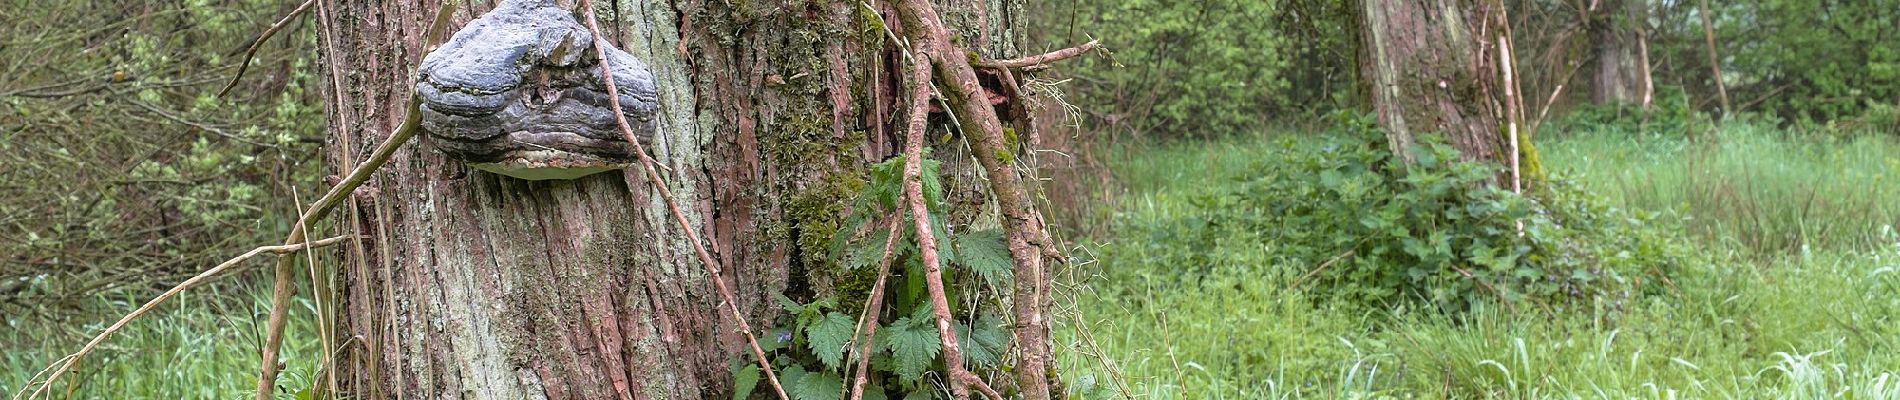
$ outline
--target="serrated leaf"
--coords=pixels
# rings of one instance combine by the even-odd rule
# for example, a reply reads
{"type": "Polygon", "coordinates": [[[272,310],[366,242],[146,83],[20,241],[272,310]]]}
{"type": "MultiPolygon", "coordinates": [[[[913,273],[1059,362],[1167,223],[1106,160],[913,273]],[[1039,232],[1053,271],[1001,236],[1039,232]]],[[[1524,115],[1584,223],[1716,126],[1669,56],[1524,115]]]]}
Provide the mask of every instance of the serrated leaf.
{"type": "Polygon", "coordinates": [[[922,297],[926,292],[926,287],[925,272],[921,262],[921,257],[908,257],[904,274],[905,280],[903,290],[903,299],[905,304],[917,304],[922,297]]]}
{"type": "Polygon", "coordinates": [[[992,286],[1007,287],[1012,278],[1014,264],[1001,232],[992,229],[967,232],[956,236],[955,243],[960,256],[960,263],[981,277],[992,286]]]}
{"type": "Polygon", "coordinates": [[[945,222],[947,218],[939,213],[932,212],[930,222],[933,238],[937,241],[938,249],[938,257],[941,264],[938,268],[947,271],[951,264],[957,263],[958,256],[954,244],[951,232],[945,222]]]}
{"type": "Polygon", "coordinates": [[[761,379],[759,366],[755,365],[749,365],[733,373],[735,379],[734,394],[732,398],[735,400],[743,400],[749,398],[752,393],[761,379]]]}
{"type": "Polygon", "coordinates": [[[795,363],[778,372],[779,382],[788,390],[796,390],[797,384],[803,380],[808,373],[804,370],[803,366],[795,363]]]}
{"type": "Polygon", "coordinates": [[[906,381],[917,381],[936,358],[941,349],[941,342],[936,332],[927,319],[907,317],[898,320],[890,327],[889,341],[885,342],[886,348],[892,355],[894,365],[893,372],[906,381]]]}
{"type": "Polygon", "coordinates": [[[776,300],[782,309],[791,314],[798,314],[804,307],[783,294],[775,291],[771,293],[774,300],[776,300]]]}
{"type": "Polygon", "coordinates": [[[809,372],[801,375],[798,380],[791,382],[788,395],[795,400],[838,400],[843,390],[843,383],[839,376],[830,372],[809,372]]]}
{"type": "Polygon", "coordinates": [[[807,328],[806,332],[809,349],[829,368],[836,369],[840,367],[846,344],[849,343],[854,332],[854,322],[852,318],[837,312],[831,312],[807,328]]]}
{"type": "Polygon", "coordinates": [[[965,356],[966,363],[975,366],[985,368],[994,368],[1000,361],[1002,352],[1009,338],[1008,334],[1002,330],[1000,321],[991,315],[985,314],[977,320],[974,328],[961,324],[957,324],[960,344],[960,348],[965,356]]]}
{"type": "Polygon", "coordinates": [[[934,212],[940,209],[943,201],[943,188],[939,178],[939,169],[940,165],[937,161],[926,158],[922,160],[920,179],[921,190],[928,210],[934,212]]]}
{"type": "Polygon", "coordinates": [[[767,332],[767,336],[759,340],[762,352],[770,353],[782,348],[793,341],[795,336],[793,330],[781,327],[772,329],[767,332]]]}
{"type": "MultiPolygon", "coordinates": [[[[876,229],[866,235],[853,245],[849,245],[845,251],[846,257],[842,265],[848,270],[875,266],[883,258],[886,243],[890,235],[890,231],[886,229],[876,229]]],[[[894,244],[892,251],[896,251],[898,246],[894,244]]]]}
{"type": "Polygon", "coordinates": [[[887,400],[884,388],[874,380],[870,380],[866,383],[863,395],[862,400],[887,400]]]}
{"type": "Polygon", "coordinates": [[[909,393],[903,400],[933,400],[933,396],[927,388],[919,388],[909,393]]]}

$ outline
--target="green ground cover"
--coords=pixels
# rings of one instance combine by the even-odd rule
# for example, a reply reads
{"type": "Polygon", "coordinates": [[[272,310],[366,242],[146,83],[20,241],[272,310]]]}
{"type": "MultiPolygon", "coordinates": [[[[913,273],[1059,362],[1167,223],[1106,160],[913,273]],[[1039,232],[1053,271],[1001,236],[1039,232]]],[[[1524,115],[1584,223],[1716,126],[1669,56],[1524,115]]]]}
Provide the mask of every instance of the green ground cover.
{"type": "Polygon", "coordinates": [[[1657,228],[1678,231],[1697,260],[1681,266],[1662,293],[1597,303],[1560,312],[1483,307],[1456,315],[1415,306],[1360,307],[1323,300],[1327,294],[1293,287],[1297,268],[1274,264],[1272,245],[1243,239],[1156,240],[1179,235],[1181,223],[1207,219],[1209,197],[1278,163],[1275,140],[1253,137],[1170,145],[1105,149],[1120,187],[1111,237],[1097,238],[1085,247],[1093,260],[1075,272],[1081,282],[1065,286],[1080,313],[1063,327],[1064,371],[1074,398],[1106,398],[1124,393],[1139,398],[1900,398],[1900,232],[1900,184],[1900,146],[1887,137],[1795,139],[1769,128],[1738,126],[1723,130],[1719,144],[1614,133],[1587,133],[1542,141],[1546,163],[1579,190],[1601,196],[1609,206],[1656,216],[1657,228]]]}

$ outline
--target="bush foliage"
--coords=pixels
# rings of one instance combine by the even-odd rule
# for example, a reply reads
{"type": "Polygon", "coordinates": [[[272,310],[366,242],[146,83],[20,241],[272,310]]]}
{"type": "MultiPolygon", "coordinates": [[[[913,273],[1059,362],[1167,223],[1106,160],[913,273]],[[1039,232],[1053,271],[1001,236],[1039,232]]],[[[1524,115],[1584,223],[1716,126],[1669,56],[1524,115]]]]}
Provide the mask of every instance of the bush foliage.
{"type": "Polygon", "coordinates": [[[1610,208],[1600,199],[1557,179],[1527,197],[1486,184],[1496,169],[1488,165],[1455,162],[1458,153],[1445,144],[1428,141],[1412,150],[1418,164],[1407,166],[1395,160],[1382,135],[1366,117],[1344,118],[1340,130],[1322,139],[1286,139],[1257,162],[1248,175],[1222,189],[1192,200],[1197,216],[1132,228],[1180,251],[1145,253],[1173,258],[1182,279],[1195,279],[1209,268],[1270,268],[1261,272],[1350,303],[1379,307],[1415,302],[1451,311],[1467,310],[1477,303],[1531,304],[1545,309],[1592,305],[1593,300],[1612,304],[1661,288],[1659,283],[1686,261],[1680,239],[1653,228],[1657,215],[1610,208]],[[1261,254],[1266,260],[1226,258],[1239,254],[1261,254]],[[1259,248],[1258,252],[1232,252],[1235,246],[1259,248]]]}
{"type": "Polygon", "coordinates": [[[1352,79],[1350,14],[1341,2],[1309,0],[1275,1],[1056,0],[1044,3],[1035,16],[1045,43],[1064,46],[1097,37],[1112,50],[1113,57],[1084,57],[1062,67],[1076,78],[1065,87],[1085,113],[1087,125],[1113,134],[1143,137],[1209,137],[1258,130],[1279,120],[1320,109],[1350,89],[1352,79]]]}

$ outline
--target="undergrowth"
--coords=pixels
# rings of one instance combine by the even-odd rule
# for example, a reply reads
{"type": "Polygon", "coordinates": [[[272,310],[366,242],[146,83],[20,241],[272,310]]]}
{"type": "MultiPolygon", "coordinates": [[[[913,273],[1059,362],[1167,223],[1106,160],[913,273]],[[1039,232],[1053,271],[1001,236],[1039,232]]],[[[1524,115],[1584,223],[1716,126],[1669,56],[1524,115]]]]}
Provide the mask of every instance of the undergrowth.
{"type": "MultiPolygon", "coordinates": [[[[1732,125],[1718,132],[1721,144],[1699,144],[1677,137],[1582,133],[1539,143],[1551,167],[1571,183],[1535,200],[1547,210],[1588,203],[1598,220],[1549,215],[1572,229],[1616,229],[1656,238],[1614,237],[1587,262],[1629,262],[1612,270],[1644,270],[1658,260],[1676,260],[1675,270],[1646,296],[1588,298],[1560,311],[1482,301],[1455,312],[1411,300],[1367,305],[1339,300],[1338,288],[1298,280],[1335,254],[1315,250],[1289,267],[1285,243],[1260,240],[1297,234],[1259,231],[1257,221],[1287,218],[1215,210],[1208,198],[1250,193],[1234,185],[1277,173],[1287,186],[1319,181],[1296,162],[1343,140],[1313,135],[1266,141],[1258,138],[1106,149],[1122,192],[1112,214],[1115,235],[1085,247],[1094,255],[1068,291],[1081,311],[1060,326],[1062,365],[1073,399],[1118,398],[1805,398],[1900,399],[1900,235],[1880,213],[1900,201],[1900,192],[1872,184],[1900,172],[1889,143],[1873,137],[1795,140],[1767,128],[1732,125]],[[1668,245],[1678,257],[1653,258],[1628,243],[1668,245]],[[1727,201],[1747,201],[1727,208],[1695,193],[1717,192],[1725,184],[1727,201]],[[1742,245],[1794,237],[1806,246],[1742,245]],[[1217,221],[1218,235],[1195,230],[1217,221]],[[1769,223],[1775,214],[1799,223],[1769,223]],[[1800,189],[1799,196],[1767,189],[1800,189]],[[1631,229],[1577,225],[1621,224],[1631,229]]],[[[1281,230],[1322,231],[1358,221],[1343,218],[1276,225],[1281,230]]],[[[1296,192],[1314,199],[1229,199],[1241,205],[1333,201],[1330,195],[1296,192]]]]}
{"type": "Polygon", "coordinates": [[[1105,257],[1131,256],[1177,266],[1168,274],[1183,282],[1192,282],[1217,269],[1233,269],[1288,280],[1290,286],[1310,288],[1330,299],[1377,308],[1419,301],[1429,307],[1458,313],[1482,301],[1558,310],[1600,302],[1621,303],[1634,296],[1656,292],[1687,256],[1678,240],[1651,227],[1656,216],[1603,206],[1601,201],[1558,179],[1524,196],[1489,184],[1497,169],[1483,164],[1450,162],[1459,156],[1450,146],[1428,140],[1410,151],[1415,164],[1403,164],[1389,150],[1382,133],[1367,118],[1347,117],[1323,140],[1284,138],[1261,150],[1242,175],[1226,180],[1210,180],[1216,189],[1187,198],[1194,211],[1178,218],[1136,222],[1126,230],[1144,236],[1140,252],[1111,247],[1105,257]]]}

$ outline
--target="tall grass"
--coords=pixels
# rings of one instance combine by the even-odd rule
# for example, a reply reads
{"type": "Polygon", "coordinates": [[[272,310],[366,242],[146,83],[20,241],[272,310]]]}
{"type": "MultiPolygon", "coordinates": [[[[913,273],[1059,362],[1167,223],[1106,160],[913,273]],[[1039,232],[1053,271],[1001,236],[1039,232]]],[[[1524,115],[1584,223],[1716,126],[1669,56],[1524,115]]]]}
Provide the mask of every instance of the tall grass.
{"type": "Polygon", "coordinates": [[[1900,144],[1891,136],[1860,136],[1848,138],[1824,135],[1795,136],[1757,125],[1732,125],[1713,140],[1693,143],[1678,135],[1641,137],[1621,133],[1585,132],[1544,145],[1545,157],[1558,168],[1576,171],[1577,178],[1628,207],[1681,212],[1690,231],[1703,238],[1756,253],[1791,254],[1816,250],[1869,250],[1883,245],[1880,235],[1883,229],[1900,225],[1900,144]]]}
{"type": "MultiPolygon", "coordinates": [[[[242,290],[210,286],[182,294],[118,332],[56,384],[53,399],[217,399],[248,398],[254,393],[264,324],[269,307],[269,290],[242,290]]],[[[0,396],[11,397],[33,376],[63,356],[79,349],[89,338],[148,299],[119,295],[98,295],[89,306],[95,309],[80,318],[54,317],[65,313],[4,316],[5,329],[0,329],[0,396]]],[[[318,344],[313,340],[315,329],[309,302],[300,298],[288,323],[284,362],[289,366],[277,382],[291,394],[309,386],[318,344]]]]}
{"type": "Polygon", "coordinates": [[[1724,131],[1720,144],[1707,145],[1672,139],[1585,134],[1542,143],[1548,165],[1627,208],[1677,211],[1708,261],[1684,267],[1666,294],[1558,314],[1484,310],[1453,316],[1399,306],[1372,310],[1339,308],[1308,299],[1325,295],[1291,288],[1287,278],[1240,266],[1268,262],[1272,250],[1262,243],[1225,242],[1184,251],[1205,252],[1210,266],[1176,265],[1183,258],[1154,256],[1181,249],[1152,227],[1192,218],[1202,211],[1193,199],[1246,173],[1271,144],[1258,139],[1109,149],[1123,193],[1114,206],[1115,232],[1090,247],[1095,259],[1076,268],[1077,284],[1068,291],[1080,312],[1063,325],[1059,336],[1068,349],[1061,362],[1072,398],[1254,399],[1259,398],[1821,398],[1900,399],[1900,234],[1886,226],[1900,223],[1900,190],[1887,182],[1900,177],[1900,146],[1884,138],[1794,140],[1767,129],[1739,126],[1724,131]],[[1177,279],[1181,270],[1206,271],[1193,279],[1177,279]]]}

